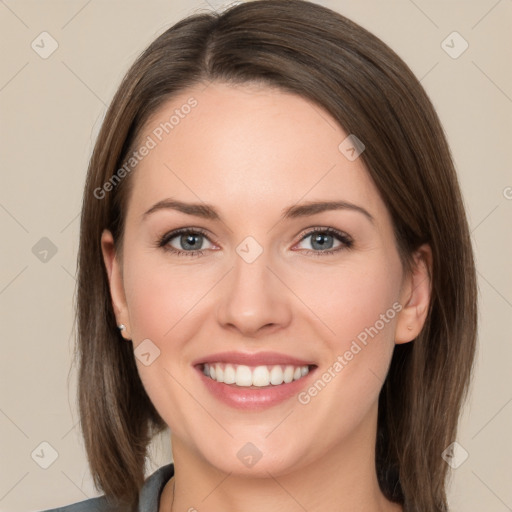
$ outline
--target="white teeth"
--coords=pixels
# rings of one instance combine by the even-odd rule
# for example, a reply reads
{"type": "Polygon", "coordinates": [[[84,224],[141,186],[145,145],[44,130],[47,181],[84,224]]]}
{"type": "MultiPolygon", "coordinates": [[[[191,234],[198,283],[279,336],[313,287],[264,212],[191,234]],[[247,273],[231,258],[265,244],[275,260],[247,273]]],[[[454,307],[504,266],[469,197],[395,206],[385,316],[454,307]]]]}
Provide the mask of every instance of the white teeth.
{"type": "Polygon", "coordinates": [[[251,369],[247,366],[241,365],[236,367],[236,378],[235,383],[239,386],[252,386],[252,374],[251,369]]]}
{"type": "Polygon", "coordinates": [[[259,366],[254,369],[252,375],[252,385],[260,387],[264,386],[268,386],[270,383],[270,373],[265,366],[259,366]]]}
{"type": "Polygon", "coordinates": [[[224,371],[224,383],[229,384],[234,384],[236,380],[236,375],[235,370],[232,365],[229,365],[229,364],[225,366],[224,371]]]}
{"type": "Polygon", "coordinates": [[[220,366],[216,366],[216,380],[219,382],[224,382],[224,372],[221,366],[219,365],[220,366]]]}
{"type": "Polygon", "coordinates": [[[251,367],[244,365],[236,365],[221,363],[215,363],[213,364],[204,364],[203,373],[208,377],[219,382],[227,384],[233,384],[243,387],[251,387],[249,386],[263,387],[271,385],[279,385],[297,380],[305,376],[309,373],[309,368],[307,365],[303,366],[295,366],[289,365],[283,366],[279,365],[251,367]]]}
{"type": "Polygon", "coordinates": [[[284,373],[284,381],[285,383],[289,383],[293,381],[294,371],[294,367],[292,366],[286,366],[284,373]]]}
{"type": "Polygon", "coordinates": [[[270,372],[270,383],[273,385],[279,385],[283,383],[283,372],[280,366],[274,366],[270,372]]]}

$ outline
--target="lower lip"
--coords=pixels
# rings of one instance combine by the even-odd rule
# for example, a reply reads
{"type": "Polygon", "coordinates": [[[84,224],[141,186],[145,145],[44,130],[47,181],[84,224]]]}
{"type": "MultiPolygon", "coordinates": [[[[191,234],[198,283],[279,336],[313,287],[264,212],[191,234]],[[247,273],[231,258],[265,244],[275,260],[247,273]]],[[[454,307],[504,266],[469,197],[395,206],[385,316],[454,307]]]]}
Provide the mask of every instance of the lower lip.
{"type": "Polygon", "coordinates": [[[289,383],[273,386],[259,388],[251,387],[241,387],[218,382],[204,375],[201,367],[196,367],[200,377],[209,391],[220,401],[232,407],[247,410],[258,410],[275,406],[295,396],[306,387],[311,376],[317,367],[312,367],[307,375],[289,383]]]}

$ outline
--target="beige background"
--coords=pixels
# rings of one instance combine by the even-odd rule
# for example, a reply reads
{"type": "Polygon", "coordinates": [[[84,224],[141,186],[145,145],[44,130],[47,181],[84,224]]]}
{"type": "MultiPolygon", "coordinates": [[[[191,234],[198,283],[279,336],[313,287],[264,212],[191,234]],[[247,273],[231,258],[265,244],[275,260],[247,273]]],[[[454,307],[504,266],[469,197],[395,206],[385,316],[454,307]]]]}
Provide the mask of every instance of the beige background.
{"type": "MultiPolygon", "coordinates": [[[[199,9],[220,8],[222,1],[120,1],[108,0],[52,1],[0,0],[0,29],[4,59],[0,70],[1,148],[0,220],[2,232],[0,276],[0,305],[2,312],[2,340],[0,414],[0,511],[33,511],[72,503],[100,494],[92,487],[79,430],[75,399],[76,369],[71,367],[74,278],[78,240],[78,217],[87,162],[106,107],[128,66],[145,46],[172,23],[199,9]],[[44,60],[30,45],[45,30],[59,43],[56,51],[44,60]],[[42,442],[48,442],[59,455],[46,470],[35,462],[42,442]],[[37,252],[42,237],[50,239],[57,251],[43,262],[37,252]]],[[[480,343],[472,394],[464,415],[457,440],[470,455],[453,473],[450,500],[453,511],[512,511],[512,420],[511,333],[512,294],[511,253],[512,176],[511,172],[512,84],[511,58],[512,0],[484,0],[462,1],[404,0],[388,1],[334,0],[319,2],[346,15],[379,36],[403,58],[421,80],[440,115],[454,155],[468,211],[478,266],[480,302],[480,343]],[[454,60],[440,44],[455,30],[470,44],[467,50],[454,60]]],[[[154,444],[148,473],[171,459],[167,435],[154,444]]],[[[447,40],[452,52],[462,49],[462,39],[447,40]]]]}

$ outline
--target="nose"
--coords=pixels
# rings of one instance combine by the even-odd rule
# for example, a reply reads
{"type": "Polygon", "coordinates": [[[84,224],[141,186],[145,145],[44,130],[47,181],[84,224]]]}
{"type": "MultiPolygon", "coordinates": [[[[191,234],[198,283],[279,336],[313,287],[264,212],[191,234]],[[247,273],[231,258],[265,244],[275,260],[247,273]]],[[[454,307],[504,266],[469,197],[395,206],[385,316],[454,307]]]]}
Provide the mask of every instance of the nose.
{"type": "Polygon", "coordinates": [[[223,286],[218,289],[220,296],[219,305],[217,309],[217,319],[220,325],[225,329],[236,331],[245,337],[256,337],[277,331],[288,326],[292,318],[290,290],[284,285],[266,252],[264,252],[254,261],[250,264],[236,254],[234,261],[234,267],[223,281],[223,286]]]}

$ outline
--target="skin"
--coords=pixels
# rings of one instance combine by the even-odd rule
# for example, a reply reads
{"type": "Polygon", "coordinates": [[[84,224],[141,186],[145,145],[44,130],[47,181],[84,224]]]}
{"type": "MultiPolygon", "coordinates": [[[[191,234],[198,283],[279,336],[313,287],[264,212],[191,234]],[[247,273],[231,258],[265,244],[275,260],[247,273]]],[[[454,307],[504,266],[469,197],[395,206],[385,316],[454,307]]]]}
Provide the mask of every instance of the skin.
{"type": "MultiPolygon", "coordinates": [[[[117,321],[127,326],[122,335],[136,347],[148,337],[161,353],[148,367],[135,359],[145,390],[171,430],[176,475],[164,488],[159,511],[205,510],[212,512],[301,511],[398,511],[401,507],[386,500],[378,486],[374,462],[378,399],[395,344],[413,341],[423,327],[430,298],[431,251],[425,244],[414,255],[414,271],[406,276],[401,265],[388,212],[360,158],[350,162],[337,148],[347,135],[326,112],[304,98],[265,86],[213,83],[191,87],[160,108],[142,131],[141,141],[193,95],[199,104],[139,163],[131,179],[133,187],[128,204],[122,262],[116,253],[110,231],[103,231],[102,246],[117,321]],[[295,398],[258,412],[233,409],[210,394],[190,364],[203,356],[228,349],[248,352],[275,351],[316,362],[318,376],[328,369],[366,327],[372,326],[397,301],[403,309],[305,406],[295,398]],[[209,236],[198,241],[203,255],[181,257],[156,246],[159,237],[181,227],[204,228],[209,236]],[[374,218],[373,223],[358,211],[343,209],[322,212],[308,217],[280,220],[284,207],[316,200],[344,200],[365,208],[374,218]],[[219,212],[223,221],[199,218],[168,208],[143,216],[155,203],[170,196],[181,201],[211,203],[219,212]],[[354,242],[350,249],[334,238],[332,248],[344,247],[336,253],[315,255],[323,250],[312,244],[311,229],[330,227],[348,234],[354,242]],[[247,236],[252,236],[264,250],[253,263],[246,263],[235,250],[247,236]],[[236,453],[249,441],[263,453],[261,459],[250,468],[241,463],[236,453]]],[[[187,251],[176,236],[171,245],[187,251]]]]}

